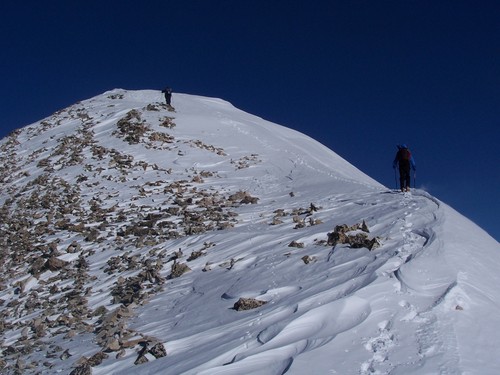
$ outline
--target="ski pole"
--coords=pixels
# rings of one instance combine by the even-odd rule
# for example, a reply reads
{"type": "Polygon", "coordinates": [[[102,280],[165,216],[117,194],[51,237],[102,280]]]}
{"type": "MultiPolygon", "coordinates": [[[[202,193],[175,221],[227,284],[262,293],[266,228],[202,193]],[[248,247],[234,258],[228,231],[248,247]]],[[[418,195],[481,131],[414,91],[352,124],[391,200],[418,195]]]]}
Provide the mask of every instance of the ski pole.
{"type": "Polygon", "coordinates": [[[416,188],[416,171],[414,170],[413,178],[414,182],[414,188],[416,188]]]}
{"type": "Polygon", "coordinates": [[[395,182],[395,183],[396,188],[394,189],[398,190],[397,175],[396,168],[394,168],[395,182]]]}

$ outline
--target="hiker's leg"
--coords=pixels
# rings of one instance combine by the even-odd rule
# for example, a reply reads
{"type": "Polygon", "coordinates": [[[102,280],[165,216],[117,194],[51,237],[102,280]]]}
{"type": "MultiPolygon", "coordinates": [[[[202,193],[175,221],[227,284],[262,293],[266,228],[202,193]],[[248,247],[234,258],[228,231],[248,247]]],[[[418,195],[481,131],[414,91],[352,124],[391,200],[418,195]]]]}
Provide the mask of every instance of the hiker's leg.
{"type": "Polygon", "coordinates": [[[405,187],[405,182],[406,178],[405,173],[405,169],[400,167],[399,169],[400,183],[400,187],[401,191],[403,191],[405,187]]]}

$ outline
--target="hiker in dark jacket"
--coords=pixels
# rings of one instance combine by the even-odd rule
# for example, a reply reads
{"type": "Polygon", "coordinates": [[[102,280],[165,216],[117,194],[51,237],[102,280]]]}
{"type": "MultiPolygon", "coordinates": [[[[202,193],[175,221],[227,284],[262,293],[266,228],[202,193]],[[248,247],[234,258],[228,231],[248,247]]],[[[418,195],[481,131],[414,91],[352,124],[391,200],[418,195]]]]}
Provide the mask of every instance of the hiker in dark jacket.
{"type": "Polygon", "coordinates": [[[170,106],[171,104],[172,89],[169,87],[167,87],[162,90],[162,93],[164,93],[166,102],[166,104],[170,106]]]}
{"type": "Polygon", "coordinates": [[[402,192],[406,191],[410,191],[411,180],[410,169],[416,171],[416,167],[415,162],[411,153],[406,144],[402,144],[397,146],[398,150],[393,162],[393,166],[394,170],[399,165],[400,184],[400,188],[402,192]]]}

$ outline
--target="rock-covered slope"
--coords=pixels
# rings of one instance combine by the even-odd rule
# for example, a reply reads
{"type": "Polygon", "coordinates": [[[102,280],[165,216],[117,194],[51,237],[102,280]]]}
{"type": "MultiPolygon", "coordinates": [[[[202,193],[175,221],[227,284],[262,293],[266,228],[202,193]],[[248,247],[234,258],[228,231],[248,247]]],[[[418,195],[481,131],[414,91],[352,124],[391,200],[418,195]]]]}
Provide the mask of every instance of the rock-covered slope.
{"type": "MultiPolygon", "coordinates": [[[[157,339],[125,328],[126,320],[133,315],[131,307],[142,304],[152,295],[163,289],[165,281],[179,276],[190,268],[185,263],[205,253],[212,245],[208,242],[185,257],[171,243],[176,239],[234,227],[238,222],[237,207],[257,203],[260,198],[252,196],[238,180],[250,180],[246,169],[263,163],[261,156],[240,145],[247,142],[245,126],[223,117],[224,111],[236,111],[229,104],[219,100],[178,96],[179,105],[186,113],[177,115],[175,109],[160,103],[157,92],[130,92],[115,90],[63,110],[40,122],[14,132],[1,143],[1,258],[2,320],[4,364],[12,368],[14,358],[19,371],[51,368],[54,361],[63,360],[65,350],[53,341],[56,336],[70,341],[76,334],[89,333],[102,350],[125,355],[125,349],[158,343],[157,339]],[[40,362],[27,360],[33,352],[46,352],[47,360],[40,362]],[[206,143],[206,137],[218,143],[206,143]]],[[[262,184],[254,177],[252,184],[262,184]]],[[[264,144],[269,140],[255,140],[264,144]]]]}
{"type": "Polygon", "coordinates": [[[299,133],[237,110],[223,100],[175,94],[172,108],[162,104],[159,92],[114,90],[69,107],[40,122],[14,132],[0,143],[0,304],[1,351],[0,367],[4,373],[158,373],[181,374],[302,373],[311,359],[317,364],[313,373],[382,373],[443,368],[453,372],[461,369],[460,331],[436,323],[440,313],[466,315],[467,303],[456,261],[443,272],[426,263],[430,253],[446,253],[446,220],[459,214],[444,214],[446,207],[423,192],[403,196],[389,191],[320,144],[299,133]],[[324,352],[337,353],[335,362],[324,352]],[[452,338],[439,338],[444,332],[452,338]]]}

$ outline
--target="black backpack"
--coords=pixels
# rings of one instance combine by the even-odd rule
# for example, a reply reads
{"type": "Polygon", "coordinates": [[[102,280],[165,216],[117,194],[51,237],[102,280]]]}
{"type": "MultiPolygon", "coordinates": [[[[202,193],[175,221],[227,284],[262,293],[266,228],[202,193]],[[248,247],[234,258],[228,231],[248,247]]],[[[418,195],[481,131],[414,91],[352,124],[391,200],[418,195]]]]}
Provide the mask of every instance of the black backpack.
{"type": "Polygon", "coordinates": [[[409,161],[411,157],[411,154],[409,150],[407,149],[401,149],[399,152],[399,160],[402,161],[409,161]]]}

